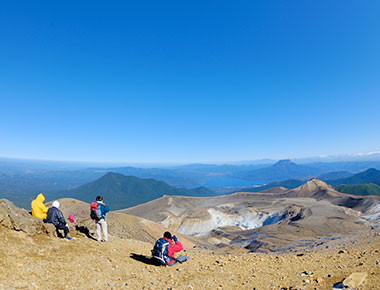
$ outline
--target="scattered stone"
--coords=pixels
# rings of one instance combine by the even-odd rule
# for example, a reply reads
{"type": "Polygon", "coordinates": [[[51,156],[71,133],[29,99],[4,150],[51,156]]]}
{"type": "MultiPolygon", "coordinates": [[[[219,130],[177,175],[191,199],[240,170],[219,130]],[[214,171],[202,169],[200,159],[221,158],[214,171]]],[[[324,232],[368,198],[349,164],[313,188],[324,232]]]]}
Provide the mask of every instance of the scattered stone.
{"type": "Polygon", "coordinates": [[[342,254],[346,252],[343,250],[339,250],[338,254],[342,254]]]}
{"type": "Polygon", "coordinates": [[[358,286],[364,282],[368,274],[365,272],[355,272],[357,273],[352,273],[350,276],[345,279],[344,279],[342,283],[344,287],[349,287],[354,288],[358,286]]]}
{"type": "Polygon", "coordinates": [[[335,283],[332,287],[333,290],[343,290],[343,287],[342,282],[337,282],[339,283],[335,283]]]}
{"type": "Polygon", "coordinates": [[[310,283],[310,280],[308,279],[304,279],[303,282],[306,283],[310,283]]]}
{"type": "Polygon", "coordinates": [[[107,284],[109,285],[108,286],[112,288],[115,286],[115,283],[111,282],[107,284]]]}
{"type": "Polygon", "coordinates": [[[323,278],[318,277],[318,278],[315,279],[316,283],[320,284],[321,283],[324,281],[323,278]]]}
{"type": "Polygon", "coordinates": [[[303,276],[308,275],[313,275],[313,272],[309,271],[310,270],[306,270],[304,271],[299,275],[303,276]]]}

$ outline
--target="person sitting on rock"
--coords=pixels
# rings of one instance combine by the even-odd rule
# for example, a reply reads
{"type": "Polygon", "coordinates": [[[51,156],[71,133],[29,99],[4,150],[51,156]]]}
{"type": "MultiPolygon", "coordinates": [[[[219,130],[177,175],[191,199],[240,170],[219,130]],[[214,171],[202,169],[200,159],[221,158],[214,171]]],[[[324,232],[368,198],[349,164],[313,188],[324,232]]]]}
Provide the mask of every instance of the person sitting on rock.
{"type": "Polygon", "coordinates": [[[66,235],[69,233],[69,229],[64,217],[62,213],[59,209],[60,204],[57,200],[52,203],[52,207],[49,208],[47,212],[47,216],[44,220],[45,223],[52,223],[56,227],[57,235],[60,236],[59,230],[63,230],[64,232],[64,238],[70,240],[72,239],[66,235]]]}
{"type": "Polygon", "coordinates": [[[44,195],[41,193],[39,193],[37,197],[31,202],[32,216],[43,220],[44,219],[47,217],[47,213],[48,209],[44,204],[43,202],[45,199],[44,195]]]}
{"type": "Polygon", "coordinates": [[[163,265],[170,266],[187,261],[190,258],[186,256],[180,256],[176,258],[175,253],[183,250],[183,246],[178,240],[176,236],[167,231],[163,235],[163,237],[157,240],[154,247],[152,251],[152,256],[157,260],[159,264],[163,265]]]}

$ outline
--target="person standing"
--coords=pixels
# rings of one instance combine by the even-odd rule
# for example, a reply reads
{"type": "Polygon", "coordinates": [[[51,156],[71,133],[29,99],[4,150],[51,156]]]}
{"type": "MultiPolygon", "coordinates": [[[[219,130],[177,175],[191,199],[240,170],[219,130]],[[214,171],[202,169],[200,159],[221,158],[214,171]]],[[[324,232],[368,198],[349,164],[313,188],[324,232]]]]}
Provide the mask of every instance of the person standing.
{"type": "Polygon", "coordinates": [[[109,207],[103,202],[103,197],[99,195],[99,196],[96,197],[96,202],[92,202],[91,205],[91,218],[95,220],[96,226],[96,233],[97,241],[101,243],[101,231],[103,235],[103,240],[104,242],[108,242],[108,237],[107,224],[105,219],[106,215],[106,213],[110,211],[109,207]]]}
{"type": "Polygon", "coordinates": [[[41,193],[39,193],[37,197],[31,202],[32,216],[43,220],[44,219],[47,217],[47,213],[48,209],[43,203],[45,199],[44,195],[41,193]]]}
{"type": "Polygon", "coordinates": [[[60,204],[57,200],[52,203],[52,207],[49,208],[47,212],[47,217],[43,221],[46,223],[52,223],[56,227],[57,235],[60,236],[60,234],[58,230],[63,230],[64,232],[64,238],[65,238],[69,240],[73,239],[69,237],[66,235],[69,233],[69,229],[62,213],[59,209],[60,204]]]}

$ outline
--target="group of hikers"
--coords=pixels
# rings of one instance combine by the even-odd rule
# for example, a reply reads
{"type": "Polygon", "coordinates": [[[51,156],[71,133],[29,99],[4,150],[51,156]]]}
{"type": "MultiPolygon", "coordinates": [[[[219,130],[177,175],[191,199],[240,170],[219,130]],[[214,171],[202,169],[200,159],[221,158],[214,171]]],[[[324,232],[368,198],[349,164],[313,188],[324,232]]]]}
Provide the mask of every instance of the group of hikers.
{"type": "MultiPolygon", "coordinates": [[[[64,234],[63,238],[69,240],[73,239],[67,235],[70,231],[63,214],[59,209],[60,205],[59,201],[53,201],[51,207],[47,208],[43,202],[45,201],[45,196],[41,193],[31,202],[32,214],[33,216],[40,219],[45,223],[51,223],[55,226],[56,230],[58,236],[62,236],[59,230],[63,230],[64,234]]],[[[97,241],[101,242],[101,231],[103,234],[103,241],[108,242],[107,222],[105,221],[106,213],[110,211],[109,207],[103,203],[103,196],[96,196],[96,202],[91,203],[91,211],[90,215],[93,220],[95,220],[96,226],[96,231],[97,241]]],[[[72,224],[75,224],[74,216],[69,214],[68,219],[72,224]]]]}
{"type": "MultiPolygon", "coordinates": [[[[63,230],[64,235],[63,238],[69,240],[73,240],[68,235],[70,231],[63,214],[61,210],[59,210],[60,204],[57,200],[53,201],[50,208],[46,207],[44,203],[46,197],[40,192],[35,199],[31,203],[32,215],[37,218],[41,219],[45,223],[50,223],[54,225],[58,236],[62,237],[61,233],[58,231],[63,230]]],[[[183,250],[183,247],[176,236],[167,231],[163,235],[163,237],[157,240],[152,251],[152,257],[157,265],[161,265],[170,266],[187,261],[190,257],[184,256],[175,257],[175,253],[183,250]]],[[[106,215],[110,210],[108,206],[103,201],[103,196],[98,195],[95,202],[92,202],[90,206],[90,217],[95,221],[96,227],[96,238],[98,242],[102,242],[101,235],[103,233],[103,242],[108,242],[108,232],[107,228],[106,215]]],[[[73,224],[75,224],[74,217],[73,215],[68,215],[68,220],[73,224]]]]}

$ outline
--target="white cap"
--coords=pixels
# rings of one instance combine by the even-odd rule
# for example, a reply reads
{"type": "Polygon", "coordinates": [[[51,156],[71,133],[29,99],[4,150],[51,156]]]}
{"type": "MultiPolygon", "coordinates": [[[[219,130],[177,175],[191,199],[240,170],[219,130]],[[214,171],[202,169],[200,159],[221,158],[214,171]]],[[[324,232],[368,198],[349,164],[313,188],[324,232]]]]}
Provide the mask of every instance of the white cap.
{"type": "Polygon", "coordinates": [[[53,207],[57,208],[58,209],[60,205],[61,204],[57,201],[53,201],[52,206],[53,207]]]}

